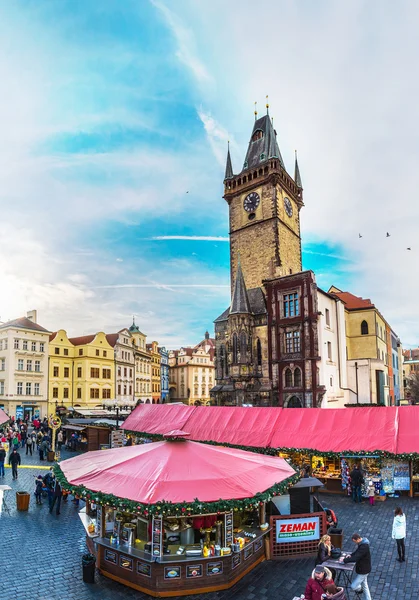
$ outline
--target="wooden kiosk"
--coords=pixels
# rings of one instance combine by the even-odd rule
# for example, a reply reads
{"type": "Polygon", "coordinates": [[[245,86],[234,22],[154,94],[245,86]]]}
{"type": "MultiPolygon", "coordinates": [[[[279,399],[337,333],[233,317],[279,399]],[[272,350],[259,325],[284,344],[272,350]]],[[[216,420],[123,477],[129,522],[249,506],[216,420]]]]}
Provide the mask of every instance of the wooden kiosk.
{"type": "Polygon", "coordinates": [[[268,543],[264,541],[271,528],[265,521],[265,503],[274,496],[284,493],[299,477],[284,459],[244,451],[186,441],[184,432],[176,431],[168,434],[166,441],[90,453],[64,461],[56,466],[56,474],[62,485],[86,499],[86,507],[79,513],[87,532],[88,546],[96,552],[98,570],[105,576],[155,597],[183,596],[230,588],[266,557],[268,543]]]}

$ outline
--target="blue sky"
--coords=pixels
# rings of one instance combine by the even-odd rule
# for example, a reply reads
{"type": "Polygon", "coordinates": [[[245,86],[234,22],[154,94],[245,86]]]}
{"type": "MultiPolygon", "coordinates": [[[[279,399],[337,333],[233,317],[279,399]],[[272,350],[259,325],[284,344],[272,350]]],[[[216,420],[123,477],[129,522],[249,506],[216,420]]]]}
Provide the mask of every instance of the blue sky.
{"type": "Polygon", "coordinates": [[[5,320],[37,307],[41,324],[53,330],[63,326],[72,335],[100,330],[113,331],[130,324],[132,314],[148,336],[170,347],[197,343],[229,302],[228,211],[221,194],[227,143],[230,139],[234,169],[240,170],[252,126],[254,100],[262,112],[267,92],[285,164],[292,173],[294,149],[298,147],[306,204],[301,215],[304,267],[315,271],[319,286],[326,290],[332,284],[372,299],[408,344],[414,344],[419,333],[414,298],[419,286],[409,275],[417,261],[405,248],[417,239],[418,210],[411,193],[417,184],[417,84],[411,77],[417,43],[411,17],[417,6],[374,10],[373,3],[357,1],[345,6],[322,0],[315,11],[307,0],[294,3],[261,1],[256,8],[248,0],[225,2],[138,0],[0,1],[0,76],[2,83],[0,162],[0,206],[3,244],[0,249],[0,319],[5,320]],[[262,16],[267,32],[255,31],[254,10],[262,16]],[[407,292],[402,312],[396,294],[401,285],[407,292]],[[398,39],[397,48],[387,46],[388,35],[398,39]],[[382,236],[391,228],[391,242],[382,236]]]}

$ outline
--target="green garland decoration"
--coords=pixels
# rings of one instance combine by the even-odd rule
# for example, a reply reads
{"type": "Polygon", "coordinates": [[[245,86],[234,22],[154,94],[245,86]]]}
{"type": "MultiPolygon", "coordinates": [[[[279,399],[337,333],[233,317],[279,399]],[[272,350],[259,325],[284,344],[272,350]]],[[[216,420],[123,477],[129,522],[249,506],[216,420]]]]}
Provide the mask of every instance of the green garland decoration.
{"type": "MultiPolygon", "coordinates": [[[[366,458],[379,456],[381,458],[389,459],[408,460],[419,459],[419,452],[397,454],[381,450],[370,451],[350,450],[346,450],[338,452],[328,451],[320,451],[313,448],[283,447],[278,447],[274,448],[268,447],[261,447],[238,445],[222,442],[207,441],[191,439],[190,441],[212,445],[233,448],[273,456],[278,456],[278,453],[293,453],[310,454],[321,457],[330,458],[338,458],[348,456],[357,456],[366,458]]],[[[151,434],[144,432],[125,430],[128,435],[135,437],[142,437],[156,441],[163,441],[166,439],[160,434],[151,434]]]]}
{"type": "Polygon", "coordinates": [[[137,513],[147,517],[154,515],[159,516],[184,517],[198,514],[219,513],[255,508],[272,499],[272,497],[284,494],[293,485],[300,479],[300,473],[296,474],[260,493],[251,498],[235,500],[220,500],[212,502],[203,502],[196,498],[192,502],[172,503],[163,500],[155,504],[142,504],[126,498],[121,498],[114,495],[91,490],[83,486],[74,486],[69,483],[57,462],[53,468],[57,479],[63,488],[71,493],[84,499],[102,505],[107,505],[123,512],[137,513]]]}

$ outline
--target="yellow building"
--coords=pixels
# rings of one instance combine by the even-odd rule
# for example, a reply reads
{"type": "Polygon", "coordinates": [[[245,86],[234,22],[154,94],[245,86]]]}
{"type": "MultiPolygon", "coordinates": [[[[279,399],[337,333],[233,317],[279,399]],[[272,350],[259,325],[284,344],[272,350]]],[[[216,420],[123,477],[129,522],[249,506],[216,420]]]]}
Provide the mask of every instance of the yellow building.
{"type": "Polygon", "coordinates": [[[390,327],[371,300],[361,298],[332,286],[328,292],[343,301],[345,307],[346,345],[348,376],[348,386],[358,394],[358,403],[379,403],[387,405],[391,404],[390,389],[390,377],[389,368],[392,358],[389,354],[388,349],[390,327]]]}
{"type": "Polygon", "coordinates": [[[103,332],[92,335],[73,338],[69,338],[63,329],[50,336],[49,351],[50,362],[49,369],[49,412],[54,412],[57,407],[90,409],[95,408],[102,408],[103,400],[115,399],[115,380],[114,351],[103,332]]]}
{"type": "Polygon", "coordinates": [[[147,345],[147,349],[150,355],[151,359],[151,374],[152,396],[152,404],[160,403],[161,399],[161,356],[158,349],[158,342],[154,341],[147,345]]]}
{"type": "Polygon", "coordinates": [[[210,338],[207,333],[205,339],[193,348],[188,347],[169,352],[169,393],[171,402],[179,401],[191,405],[207,405],[210,401],[210,392],[215,382],[215,369],[214,364],[215,340],[210,338]]]}

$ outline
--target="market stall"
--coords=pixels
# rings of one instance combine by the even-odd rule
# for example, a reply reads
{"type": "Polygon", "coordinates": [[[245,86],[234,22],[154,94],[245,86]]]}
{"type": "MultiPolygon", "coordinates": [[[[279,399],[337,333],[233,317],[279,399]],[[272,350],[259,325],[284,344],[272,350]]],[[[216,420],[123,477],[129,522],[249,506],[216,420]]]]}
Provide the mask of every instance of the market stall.
{"type": "Polygon", "coordinates": [[[85,424],[81,423],[81,420],[77,420],[77,423],[71,423],[70,420],[67,424],[63,425],[62,428],[65,438],[65,443],[69,449],[80,451],[93,451],[98,450],[105,446],[109,447],[110,441],[110,436],[111,428],[105,425],[95,425],[88,422],[85,424]]]}
{"type": "Polygon", "coordinates": [[[281,458],[188,441],[183,431],[170,432],[166,441],[89,453],[63,462],[56,466],[56,474],[62,485],[86,500],[86,508],[80,515],[85,527],[90,547],[96,546],[97,566],[103,575],[156,597],[179,596],[229,588],[267,557],[265,539],[270,529],[265,517],[265,504],[275,496],[284,493],[299,478],[293,468],[281,458]]]}

